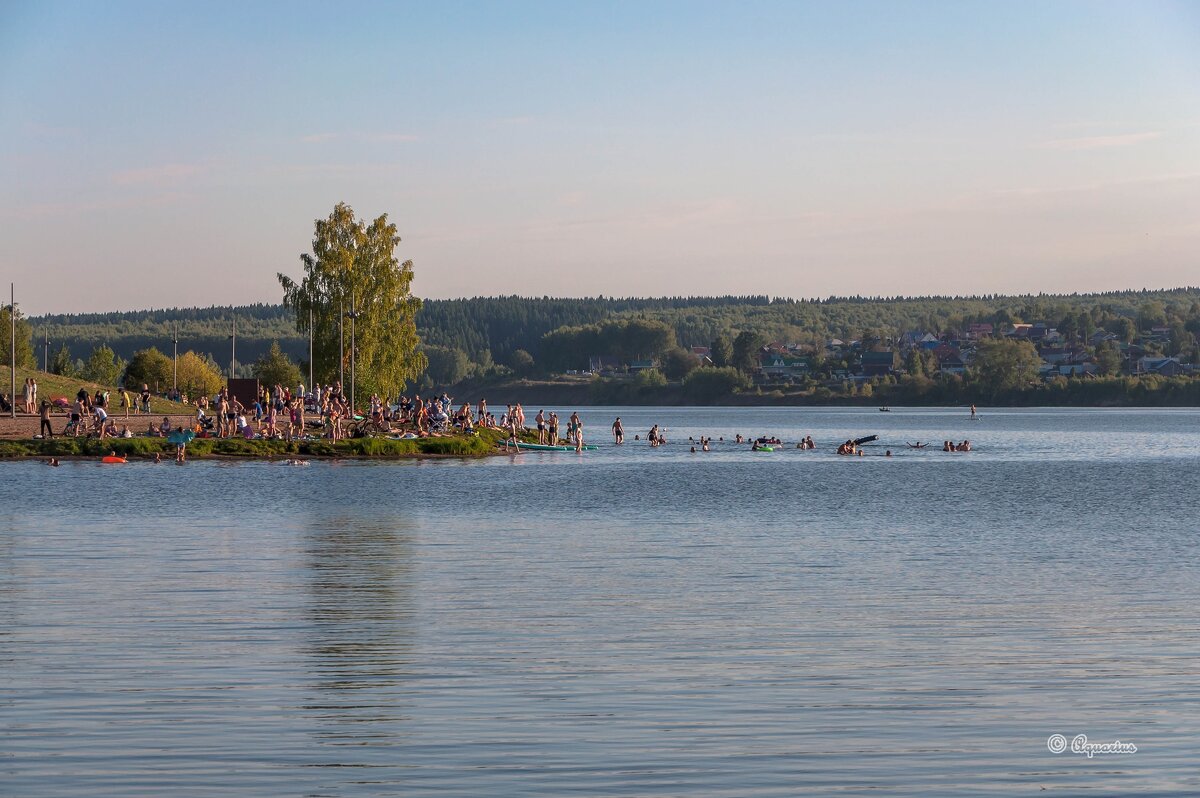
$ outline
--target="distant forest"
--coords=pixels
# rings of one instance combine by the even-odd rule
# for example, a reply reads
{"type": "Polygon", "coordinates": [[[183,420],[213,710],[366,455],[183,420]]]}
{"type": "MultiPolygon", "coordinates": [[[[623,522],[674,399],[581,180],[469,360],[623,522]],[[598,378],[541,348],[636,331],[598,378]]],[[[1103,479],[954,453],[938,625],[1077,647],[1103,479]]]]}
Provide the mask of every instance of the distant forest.
{"type": "MultiPolygon", "coordinates": [[[[450,373],[464,377],[519,364],[523,372],[540,363],[547,334],[562,328],[589,326],[607,320],[636,319],[659,321],[673,329],[679,346],[707,345],[718,337],[750,329],[771,341],[812,344],[832,337],[885,339],[915,330],[936,333],[957,330],[976,322],[1000,324],[1024,321],[1071,324],[1083,312],[1097,328],[1118,328],[1124,318],[1138,325],[1175,322],[1200,331],[1200,287],[1158,291],[1127,291],[1077,295],[885,297],[836,297],[808,300],[752,296],[637,298],[528,298],[515,296],[426,301],[416,320],[433,368],[445,369],[446,359],[454,361],[450,373]]],[[[288,356],[298,363],[307,362],[307,339],[297,334],[291,312],[281,305],[258,304],[245,306],[185,308],[91,314],[60,314],[30,318],[34,351],[40,364],[46,338],[51,357],[65,344],[73,357],[82,360],[98,345],[105,344],[126,361],[138,350],[153,346],[170,355],[174,329],[178,329],[179,351],[194,350],[224,366],[230,362],[231,337],[236,319],[238,370],[243,373],[277,341],[288,356]]]]}

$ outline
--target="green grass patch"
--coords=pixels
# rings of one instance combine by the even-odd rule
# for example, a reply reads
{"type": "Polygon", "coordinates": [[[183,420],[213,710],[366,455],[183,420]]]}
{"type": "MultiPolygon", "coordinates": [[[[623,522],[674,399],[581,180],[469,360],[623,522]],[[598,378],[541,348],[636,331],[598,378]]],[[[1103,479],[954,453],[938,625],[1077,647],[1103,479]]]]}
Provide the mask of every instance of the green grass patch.
{"type": "MultiPolygon", "coordinates": [[[[390,458],[419,457],[423,455],[473,457],[487,454],[495,450],[496,442],[504,438],[501,434],[485,430],[486,434],[399,440],[378,437],[341,440],[336,442],[325,439],[296,441],[232,438],[196,438],[186,446],[189,458],[221,457],[264,458],[292,456],[390,458]]],[[[151,458],[156,454],[174,457],[175,445],[163,438],[108,438],[102,441],[94,438],[60,438],[51,439],[11,440],[0,441],[0,458],[35,457],[102,457],[112,452],[130,458],[151,458]]]]}

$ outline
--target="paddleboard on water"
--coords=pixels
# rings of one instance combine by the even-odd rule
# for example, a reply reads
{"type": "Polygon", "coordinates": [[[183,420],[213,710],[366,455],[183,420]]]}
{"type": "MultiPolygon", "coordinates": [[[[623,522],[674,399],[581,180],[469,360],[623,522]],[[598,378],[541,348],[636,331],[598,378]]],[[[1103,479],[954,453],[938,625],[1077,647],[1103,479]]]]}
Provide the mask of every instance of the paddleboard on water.
{"type": "MultiPolygon", "coordinates": [[[[515,444],[519,450],[543,451],[565,451],[563,452],[575,451],[575,447],[571,446],[557,446],[553,445],[522,443],[515,444]]],[[[598,447],[594,445],[585,445],[581,448],[588,451],[596,450],[598,447]]]]}

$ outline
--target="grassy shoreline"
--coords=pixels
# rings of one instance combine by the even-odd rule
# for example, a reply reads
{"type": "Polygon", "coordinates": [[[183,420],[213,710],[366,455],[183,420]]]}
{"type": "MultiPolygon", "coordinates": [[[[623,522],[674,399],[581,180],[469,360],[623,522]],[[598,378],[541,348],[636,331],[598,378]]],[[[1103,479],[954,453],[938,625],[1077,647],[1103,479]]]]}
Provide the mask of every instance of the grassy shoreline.
{"type": "MultiPolygon", "coordinates": [[[[232,438],[197,438],[187,445],[187,458],[192,459],[269,459],[299,457],[333,459],[397,459],[470,458],[502,453],[498,446],[503,434],[494,430],[480,430],[477,435],[460,435],[400,440],[368,437],[334,441],[323,439],[293,441],[232,438]]],[[[174,459],[176,446],[163,438],[72,438],[57,437],[49,439],[0,440],[0,461],[34,458],[96,459],[112,453],[133,459],[152,459],[156,454],[174,459]]]]}

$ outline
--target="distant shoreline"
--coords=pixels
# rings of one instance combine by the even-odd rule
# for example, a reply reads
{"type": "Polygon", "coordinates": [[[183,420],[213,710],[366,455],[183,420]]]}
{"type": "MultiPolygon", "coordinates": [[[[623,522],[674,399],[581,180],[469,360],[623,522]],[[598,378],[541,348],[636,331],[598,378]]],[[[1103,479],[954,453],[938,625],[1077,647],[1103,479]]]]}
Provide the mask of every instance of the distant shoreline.
{"type": "Polygon", "coordinates": [[[457,401],[475,402],[483,397],[492,408],[520,402],[524,407],[778,407],[813,408],[825,407],[876,408],[885,406],[906,407],[964,408],[976,403],[979,407],[1007,408],[1061,407],[1065,408],[1168,407],[1200,407],[1200,401],[1187,401],[1188,397],[1154,396],[1168,401],[1148,403],[1145,395],[1130,395],[1103,401],[1073,402],[1070,394],[1056,396],[1047,391],[1031,391],[1006,397],[967,396],[954,401],[939,400],[921,401],[920,397],[879,395],[863,397],[832,396],[820,397],[748,391],[721,396],[704,403],[686,395],[676,383],[648,392],[639,392],[631,385],[618,385],[619,391],[613,392],[610,385],[597,385],[590,382],[567,382],[528,380],[508,380],[499,382],[464,382],[447,391],[457,401]]]}

